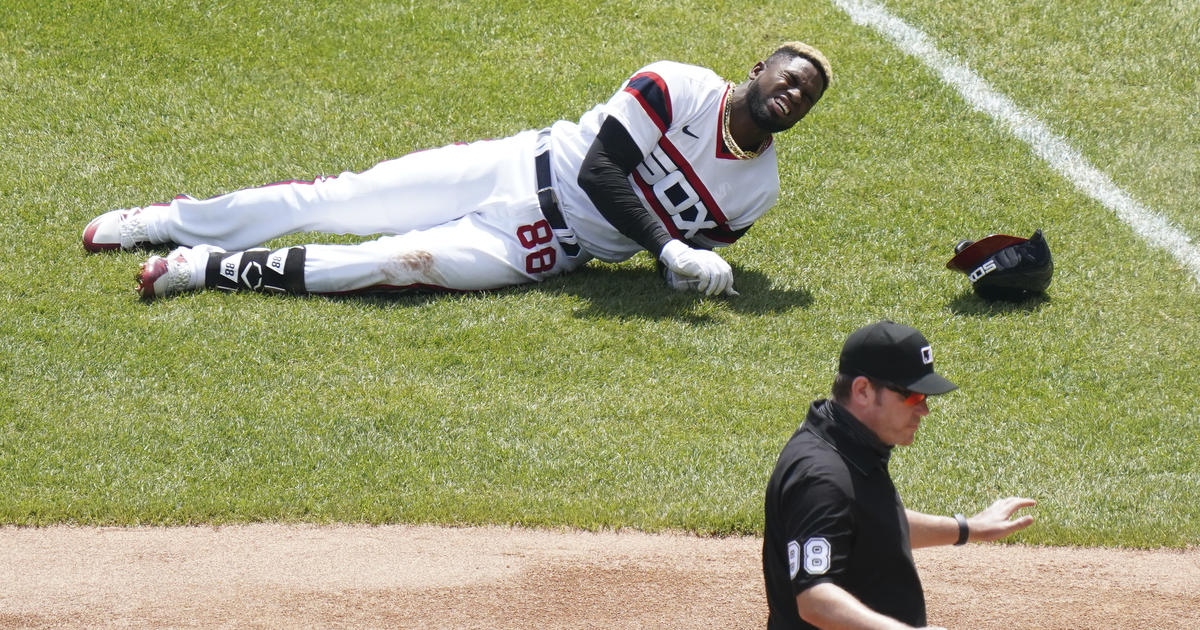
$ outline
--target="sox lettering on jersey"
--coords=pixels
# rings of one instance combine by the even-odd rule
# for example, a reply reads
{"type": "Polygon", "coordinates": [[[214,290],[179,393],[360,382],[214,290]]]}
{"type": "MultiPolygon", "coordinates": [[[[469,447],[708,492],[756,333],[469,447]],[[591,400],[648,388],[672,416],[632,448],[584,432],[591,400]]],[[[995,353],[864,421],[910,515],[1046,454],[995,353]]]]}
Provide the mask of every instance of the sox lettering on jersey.
{"type": "MultiPolygon", "coordinates": [[[[644,157],[630,175],[629,182],[642,203],[672,237],[700,249],[713,249],[733,244],[776,201],[779,184],[774,152],[769,143],[755,160],[739,160],[722,148],[723,104],[732,91],[728,83],[710,70],[661,60],[639,70],[609,102],[592,110],[581,119],[580,129],[591,129],[614,117],[625,127],[644,157]]],[[[593,211],[588,198],[566,181],[560,194],[564,199],[569,224],[574,215],[587,215],[576,230],[580,240],[590,246],[597,258],[615,261],[636,252],[628,240],[591,230],[588,223],[597,223],[599,211],[593,211]]]]}
{"type": "Polygon", "coordinates": [[[712,197],[681,154],[664,138],[638,167],[633,174],[633,178],[646,201],[675,238],[693,239],[701,230],[716,228],[726,222],[712,197]]]}
{"type": "Polygon", "coordinates": [[[624,90],[635,98],[647,116],[664,135],[654,148],[633,173],[633,179],[648,204],[675,238],[692,239],[701,231],[726,225],[727,221],[687,159],[665,136],[674,118],[667,82],[658,74],[644,71],[631,78],[624,90]]]}

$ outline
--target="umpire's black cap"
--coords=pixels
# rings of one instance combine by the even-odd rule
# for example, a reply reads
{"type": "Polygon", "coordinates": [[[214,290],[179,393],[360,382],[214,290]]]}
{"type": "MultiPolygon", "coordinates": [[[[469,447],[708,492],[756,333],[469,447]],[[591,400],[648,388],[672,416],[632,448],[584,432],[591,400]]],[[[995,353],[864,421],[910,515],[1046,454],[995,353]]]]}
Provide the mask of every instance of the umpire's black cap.
{"type": "Polygon", "coordinates": [[[1028,239],[1001,234],[994,234],[978,241],[960,241],[955,248],[955,256],[946,264],[947,268],[965,273],[979,297],[990,300],[1021,300],[1036,295],[1043,294],[1050,284],[1053,272],[1053,263],[1051,253],[1040,228],[1028,239]]]}
{"type": "Polygon", "coordinates": [[[843,346],[839,359],[839,372],[849,376],[865,376],[893,386],[928,395],[944,394],[958,387],[934,371],[932,348],[926,338],[915,328],[885,320],[860,328],[849,335],[843,346]]]}

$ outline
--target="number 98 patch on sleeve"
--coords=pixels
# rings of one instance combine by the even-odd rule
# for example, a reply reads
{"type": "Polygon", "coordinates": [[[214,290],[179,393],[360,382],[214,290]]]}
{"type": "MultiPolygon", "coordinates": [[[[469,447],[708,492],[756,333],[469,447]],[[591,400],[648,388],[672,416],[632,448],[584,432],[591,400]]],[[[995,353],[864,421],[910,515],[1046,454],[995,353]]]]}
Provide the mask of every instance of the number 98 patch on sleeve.
{"type": "Polygon", "coordinates": [[[802,558],[800,545],[795,541],[789,541],[788,546],[788,560],[790,577],[794,579],[799,572],[801,564],[808,575],[823,575],[829,570],[831,549],[827,540],[822,537],[813,537],[804,542],[802,558]]]}

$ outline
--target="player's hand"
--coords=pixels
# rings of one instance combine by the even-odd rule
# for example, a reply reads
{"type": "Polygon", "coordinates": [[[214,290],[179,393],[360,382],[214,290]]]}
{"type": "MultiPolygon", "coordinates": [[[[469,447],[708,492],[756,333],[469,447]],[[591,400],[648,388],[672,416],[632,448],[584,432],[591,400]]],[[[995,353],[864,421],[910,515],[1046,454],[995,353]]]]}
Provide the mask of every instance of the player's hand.
{"type": "Polygon", "coordinates": [[[674,238],[665,245],[659,259],[673,272],[681,276],[696,278],[698,282],[697,290],[710,296],[722,293],[729,295],[739,295],[733,288],[733,278],[732,269],[728,263],[716,253],[708,250],[694,249],[674,238]]]}
{"type": "Polygon", "coordinates": [[[971,541],[992,541],[1000,539],[1027,527],[1033,522],[1034,516],[1026,515],[1016,519],[1012,518],[1015,513],[1019,509],[1036,505],[1036,501],[1032,499],[1013,497],[1009,497],[996,501],[987,508],[968,519],[968,525],[971,541]]]}

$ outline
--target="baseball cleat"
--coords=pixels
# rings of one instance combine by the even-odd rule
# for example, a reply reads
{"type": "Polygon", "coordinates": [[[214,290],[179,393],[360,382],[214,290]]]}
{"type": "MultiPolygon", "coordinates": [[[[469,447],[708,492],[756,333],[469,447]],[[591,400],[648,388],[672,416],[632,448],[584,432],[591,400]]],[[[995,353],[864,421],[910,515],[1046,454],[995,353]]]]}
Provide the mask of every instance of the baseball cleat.
{"type": "Polygon", "coordinates": [[[203,273],[208,260],[209,253],[223,251],[216,246],[203,245],[192,248],[180,247],[163,256],[151,256],[146,262],[141,264],[136,278],[137,284],[135,289],[141,298],[147,301],[200,288],[204,282],[203,273]]]}
{"type": "Polygon", "coordinates": [[[82,235],[84,249],[89,252],[97,252],[115,250],[129,250],[153,244],[148,235],[140,208],[111,210],[92,220],[85,228],[82,235]]]}

